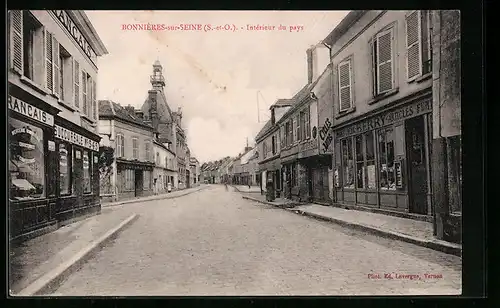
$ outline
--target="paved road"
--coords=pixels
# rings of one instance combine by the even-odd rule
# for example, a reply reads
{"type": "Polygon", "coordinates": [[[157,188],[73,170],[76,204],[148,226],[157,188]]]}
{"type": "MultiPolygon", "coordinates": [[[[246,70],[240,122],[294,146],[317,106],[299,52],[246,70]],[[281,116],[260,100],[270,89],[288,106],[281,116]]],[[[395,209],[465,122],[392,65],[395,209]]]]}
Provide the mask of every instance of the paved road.
{"type": "Polygon", "coordinates": [[[230,189],[226,192],[223,186],[213,186],[206,190],[176,199],[128,205],[111,210],[137,212],[142,216],[78,271],[69,277],[54,293],[60,295],[101,295],[105,296],[178,295],[349,295],[428,294],[459,294],[461,290],[461,263],[460,258],[406,243],[381,238],[356,231],[349,230],[331,223],[318,221],[242,199],[240,194],[230,189]],[[380,274],[380,279],[368,278],[369,274],[380,274]],[[432,278],[425,278],[424,274],[442,275],[432,278]],[[409,275],[420,275],[420,279],[411,280],[409,275]],[[393,279],[384,278],[384,273],[391,273],[393,279]]]}

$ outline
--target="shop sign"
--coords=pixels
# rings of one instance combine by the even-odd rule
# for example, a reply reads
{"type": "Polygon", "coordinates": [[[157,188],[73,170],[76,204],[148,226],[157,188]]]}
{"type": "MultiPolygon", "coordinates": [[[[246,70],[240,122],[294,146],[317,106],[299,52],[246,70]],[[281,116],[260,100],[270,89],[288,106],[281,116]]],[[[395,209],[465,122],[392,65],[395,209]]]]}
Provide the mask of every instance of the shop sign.
{"type": "Polygon", "coordinates": [[[402,167],[402,162],[400,161],[396,161],[394,162],[394,166],[396,173],[396,187],[398,188],[402,188],[403,186],[403,177],[402,172],[403,174],[402,167]]]}
{"type": "Polygon", "coordinates": [[[300,144],[299,145],[299,158],[302,158],[317,155],[319,151],[318,150],[318,140],[316,139],[312,139],[314,140],[309,140],[300,144]]]}
{"type": "Polygon", "coordinates": [[[83,147],[94,151],[99,151],[99,143],[83,136],[67,129],[57,125],[55,125],[55,137],[57,138],[83,147]]]}
{"type": "Polygon", "coordinates": [[[332,130],[332,123],[329,118],[326,118],[323,126],[320,130],[319,133],[321,144],[321,152],[324,153],[332,153],[333,151],[332,143],[333,139],[332,130]]]}
{"type": "Polygon", "coordinates": [[[337,138],[341,138],[356,134],[359,134],[368,131],[384,127],[385,126],[414,117],[430,112],[432,112],[432,102],[429,98],[423,101],[417,101],[408,105],[403,106],[389,112],[366,119],[355,124],[338,130],[335,134],[337,138]]]}
{"type": "Polygon", "coordinates": [[[63,26],[69,32],[72,37],[81,48],[90,60],[94,62],[97,57],[95,52],[89,43],[85,38],[81,32],[65,10],[52,10],[50,11],[63,26]]]}
{"type": "Polygon", "coordinates": [[[50,126],[54,126],[54,117],[48,113],[21,100],[10,95],[8,97],[8,105],[9,109],[28,117],[36,121],[50,126]]]}
{"type": "Polygon", "coordinates": [[[77,150],[75,152],[76,159],[81,159],[81,151],[77,150]]]}

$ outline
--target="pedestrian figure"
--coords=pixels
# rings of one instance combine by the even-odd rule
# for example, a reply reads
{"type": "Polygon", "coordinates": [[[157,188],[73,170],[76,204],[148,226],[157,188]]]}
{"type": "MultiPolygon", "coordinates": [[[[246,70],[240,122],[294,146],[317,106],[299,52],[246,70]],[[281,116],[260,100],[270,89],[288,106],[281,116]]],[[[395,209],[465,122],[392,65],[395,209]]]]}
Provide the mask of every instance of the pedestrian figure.
{"type": "Polygon", "coordinates": [[[275,200],[275,196],[274,185],[272,178],[269,178],[266,185],[266,200],[269,201],[273,201],[275,200]]]}

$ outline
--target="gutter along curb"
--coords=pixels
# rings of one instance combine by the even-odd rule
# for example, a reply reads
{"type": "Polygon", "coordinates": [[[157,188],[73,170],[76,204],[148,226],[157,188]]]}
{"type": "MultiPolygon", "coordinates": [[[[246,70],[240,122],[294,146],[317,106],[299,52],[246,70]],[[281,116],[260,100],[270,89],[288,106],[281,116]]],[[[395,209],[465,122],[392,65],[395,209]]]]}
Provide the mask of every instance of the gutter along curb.
{"type": "Polygon", "coordinates": [[[242,198],[265,204],[271,205],[276,207],[283,208],[291,212],[301,215],[306,216],[320,220],[331,222],[345,227],[362,231],[382,237],[393,239],[413,244],[449,254],[461,257],[462,253],[462,249],[460,245],[435,239],[431,239],[431,240],[419,238],[394,231],[385,230],[372,226],[351,222],[306,211],[294,209],[290,207],[285,207],[265,201],[260,200],[242,195],[242,198]]]}
{"type": "Polygon", "coordinates": [[[105,208],[106,207],[111,207],[125,205],[123,204],[138,203],[145,202],[162,200],[169,199],[173,199],[191,194],[208,188],[207,186],[206,186],[201,187],[201,188],[188,191],[185,193],[177,195],[172,196],[167,193],[168,194],[163,194],[153,198],[149,198],[147,197],[143,199],[140,198],[121,201],[101,204],[101,207],[105,208]]]}
{"type": "Polygon", "coordinates": [[[113,239],[122,231],[140,217],[138,214],[133,214],[116,226],[108,231],[98,239],[93,241],[68,260],[60,265],[56,268],[48,272],[36,280],[17,294],[11,294],[14,296],[33,296],[48,295],[58,287],[67,277],[73,273],[91,257],[96,252],[107,243],[113,239]]]}

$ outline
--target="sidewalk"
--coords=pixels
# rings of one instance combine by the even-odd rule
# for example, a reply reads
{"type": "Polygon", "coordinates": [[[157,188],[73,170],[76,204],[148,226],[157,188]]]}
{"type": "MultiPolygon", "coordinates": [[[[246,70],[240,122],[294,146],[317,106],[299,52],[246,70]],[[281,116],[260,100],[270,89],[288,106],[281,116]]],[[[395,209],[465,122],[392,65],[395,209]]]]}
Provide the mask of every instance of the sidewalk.
{"type": "Polygon", "coordinates": [[[106,214],[98,214],[78,222],[62,227],[55,231],[27,241],[15,247],[10,247],[9,280],[10,294],[16,296],[25,296],[47,294],[63,279],[73,271],[92,254],[134,221],[139,215],[112,211],[106,214]]]}
{"type": "Polygon", "coordinates": [[[120,201],[114,202],[110,202],[102,203],[102,208],[107,207],[116,206],[133,203],[159,200],[176,198],[183,196],[208,188],[210,186],[202,185],[195,187],[181,190],[177,190],[170,193],[166,193],[162,194],[136,198],[120,201]]]}
{"type": "MultiPolygon", "coordinates": [[[[314,218],[328,221],[351,228],[410,243],[436,250],[449,254],[461,256],[462,249],[462,245],[448,242],[436,239],[433,235],[433,228],[432,223],[416,220],[363,211],[351,210],[330,206],[326,206],[315,204],[296,205],[293,209],[286,205],[287,210],[303,215],[309,216],[314,218]]],[[[283,202],[277,198],[276,202],[269,202],[265,201],[265,195],[258,198],[254,195],[244,194],[242,198],[280,207],[283,202]]]]}
{"type": "Polygon", "coordinates": [[[259,195],[261,191],[259,186],[250,186],[250,188],[246,185],[230,185],[233,187],[239,192],[246,193],[259,193],[259,195]]]}
{"type": "Polygon", "coordinates": [[[275,201],[270,202],[266,200],[266,196],[265,195],[261,195],[259,190],[259,194],[253,193],[242,193],[242,198],[254,201],[261,203],[275,206],[281,208],[292,208],[300,205],[305,203],[302,203],[283,198],[276,198],[275,201]]]}

